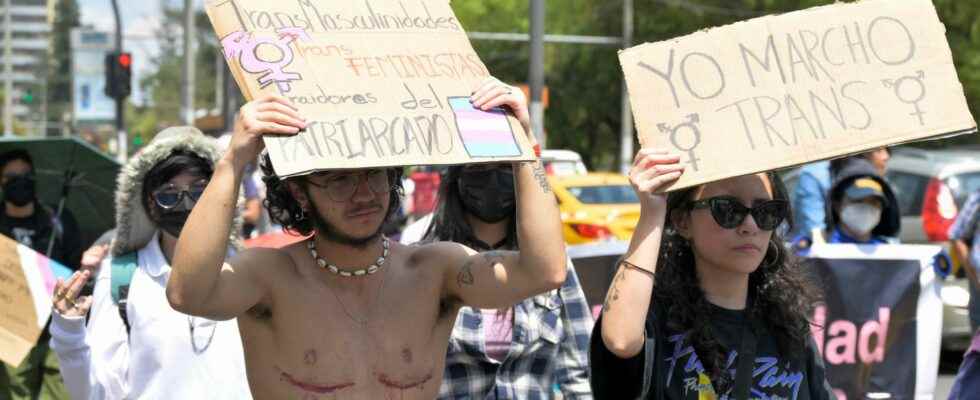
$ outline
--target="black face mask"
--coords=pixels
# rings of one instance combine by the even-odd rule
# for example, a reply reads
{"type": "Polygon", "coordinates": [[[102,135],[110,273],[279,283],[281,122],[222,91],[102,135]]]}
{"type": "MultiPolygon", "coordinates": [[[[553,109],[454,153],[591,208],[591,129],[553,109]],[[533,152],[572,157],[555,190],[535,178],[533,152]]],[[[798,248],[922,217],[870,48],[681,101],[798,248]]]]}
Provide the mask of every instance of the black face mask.
{"type": "Polygon", "coordinates": [[[512,173],[498,169],[463,171],[458,180],[459,192],[462,205],[466,211],[486,223],[497,223],[515,215],[515,205],[514,178],[512,173]]]}
{"type": "Polygon", "coordinates": [[[157,208],[157,219],[154,221],[160,229],[169,234],[175,238],[179,237],[182,229],[186,222],[190,214],[190,210],[164,210],[158,207],[157,208]]]}
{"type": "Polygon", "coordinates": [[[12,204],[18,207],[23,207],[35,201],[35,182],[33,178],[26,176],[18,176],[10,178],[3,187],[4,197],[4,201],[12,204]]]}

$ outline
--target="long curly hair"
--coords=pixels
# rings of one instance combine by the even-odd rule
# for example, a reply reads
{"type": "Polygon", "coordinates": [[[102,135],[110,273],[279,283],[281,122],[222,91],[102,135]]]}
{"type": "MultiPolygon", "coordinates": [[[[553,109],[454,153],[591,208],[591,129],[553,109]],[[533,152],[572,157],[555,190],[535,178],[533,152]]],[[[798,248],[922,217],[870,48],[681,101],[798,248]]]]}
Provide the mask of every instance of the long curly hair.
{"type": "MultiPolygon", "coordinates": [[[[718,393],[724,393],[733,386],[731,375],[725,372],[727,355],[709,318],[703,318],[712,314],[712,309],[699,283],[694,256],[690,243],[680,235],[674,225],[675,220],[688,216],[691,211],[690,202],[699,187],[694,187],[669,193],[667,200],[667,218],[656,271],[653,304],[661,304],[666,312],[666,326],[670,331],[687,333],[688,338],[718,393]]],[[[786,359],[800,361],[800,356],[810,334],[808,317],[818,294],[798,260],[785,246],[778,229],[773,232],[764,258],[760,265],[749,277],[749,287],[751,302],[747,317],[754,322],[753,330],[756,335],[771,335],[775,337],[780,355],[786,359]],[[758,332],[763,326],[766,332],[758,332]]],[[[772,185],[775,199],[788,200],[787,190],[775,173],[766,173],[772,185]]],[[[788,215],[785,221],[792,221],[792,216],[788,215]]]]}
{"type": "MultiPolygon", "coordinates": [[[[282,227],[288,232],[296,235],[308,236],[316,231],[316,223],[293,196],[288,186],[289,181],[295,182],[305,189],[308,188],[305,177],[300,177],[281,179],[275,173],[268,153],[264,152],[261,157],[260,168],[263,174],[262,179],[266,187],[266,197],[263,203],[269,214],[271,220],[282,227]]],[[[403,173],[402,168],[387,168],[391,186],[390,199],[386,216],[383,224],[387,223],[393,216],[397,215],[401,208],[401,200],[404,192],[402,180],[403,173]]]]}

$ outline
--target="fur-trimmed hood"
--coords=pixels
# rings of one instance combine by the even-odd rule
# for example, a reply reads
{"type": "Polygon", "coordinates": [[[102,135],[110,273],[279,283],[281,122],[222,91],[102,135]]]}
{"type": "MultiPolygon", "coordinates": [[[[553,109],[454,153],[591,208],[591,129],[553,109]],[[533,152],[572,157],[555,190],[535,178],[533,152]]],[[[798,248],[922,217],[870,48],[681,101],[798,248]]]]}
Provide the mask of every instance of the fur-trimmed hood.
{"type": "MultiPolygon", "coordinates": [[[[210,161],[214,166],[221,157],[214,139],[206,136],[194,127],[183,126],[168,128],[157,134],[155,138],[128,161],[118,175],[115,196],[117,232],[111,246],[112,255],[117,256],[136,251],[147,245],[159,228],[150,219],[141,201],[145,175],[156,165],[167,158],[176,150],[185,150],[210,161]]],[[[243,200],[240,195],[238,207],[231,232],[230,244],[237,249],[241,248],[241,239],[240,234],[243,221],[241,214],[243,200]]]]}

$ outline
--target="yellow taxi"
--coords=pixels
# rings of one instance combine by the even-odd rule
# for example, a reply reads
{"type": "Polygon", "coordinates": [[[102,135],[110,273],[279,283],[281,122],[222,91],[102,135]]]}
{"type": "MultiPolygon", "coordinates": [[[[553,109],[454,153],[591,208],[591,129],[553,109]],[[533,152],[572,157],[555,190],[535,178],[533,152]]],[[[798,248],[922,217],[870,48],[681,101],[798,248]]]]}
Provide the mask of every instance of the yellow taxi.
{"type": "Polygon", "coordinates": [[[638,199],[626,176],[612,173],[588,173],[580,175],[554,176],[549,177],[559,204],[563,226],[564,240],[569,244],[580,244],[600,240],[615,240],[629,241],[639,217],[640,207],[638,199]]]}

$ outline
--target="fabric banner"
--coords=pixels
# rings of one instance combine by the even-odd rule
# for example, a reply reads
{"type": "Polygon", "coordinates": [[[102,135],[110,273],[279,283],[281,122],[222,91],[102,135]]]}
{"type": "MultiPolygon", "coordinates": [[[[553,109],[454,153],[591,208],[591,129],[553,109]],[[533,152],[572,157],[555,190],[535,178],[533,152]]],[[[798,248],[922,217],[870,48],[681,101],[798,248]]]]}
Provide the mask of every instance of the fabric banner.
{"type": "Polygon", "coordinates": [[[812,335],[823,356],[829,381],[839,399],[898,399],[931,398],[935,390],[939,361],[943,308],[940,296],[940,283],[935,272],[934,263],[942,249],[937,246],[901,245],[857,245],[827,244],[813,246],[807,264],[822,288],[825,301],[814,310],[812,335]]]}
{"type": "Polygon", "coordinates": [[[0,316],[0,361],[15,366],[20,364],[34,346],[52,311],[52,295],[57,278],[67,279],[72,273],[70,269],[5,236],[0,235],[0,304],[4,304],[0,316]]]}

